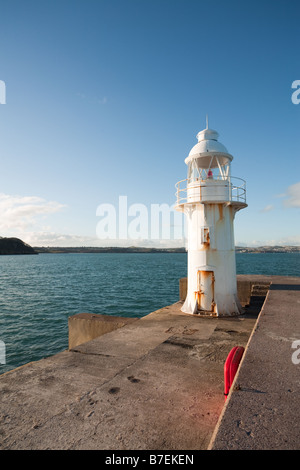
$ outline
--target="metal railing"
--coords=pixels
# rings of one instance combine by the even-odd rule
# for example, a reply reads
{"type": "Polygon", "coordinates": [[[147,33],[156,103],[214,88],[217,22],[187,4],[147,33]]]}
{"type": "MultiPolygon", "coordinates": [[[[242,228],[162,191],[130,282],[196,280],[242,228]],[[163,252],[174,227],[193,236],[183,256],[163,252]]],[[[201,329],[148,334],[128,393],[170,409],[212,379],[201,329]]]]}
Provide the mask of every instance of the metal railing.
{"type": "Polygon", "coordinates": [[[206,179],[198,179],[194,180],[190,179],[184,179],[175,184],[176,190],[176,204],[179,205],[190,202],[203,202],[208,201],[207,194],[205,197],[203,189],[209,187],[211,181],[217,182],[218,181],[228,183],[228,189],[227,196],[224,200],[224,193],[221,189],[225,186],[220,184],[219,189],[217,184],[213,185],[214,196],[212,200],[215,201],[221,200],[227,202],[233,202],[246,203],[246,181],[240,178],[234,177],[224,177],[220,176],[212,180],[206,179]],[[218,196],[218,190],[220,191],[218,196]]]}

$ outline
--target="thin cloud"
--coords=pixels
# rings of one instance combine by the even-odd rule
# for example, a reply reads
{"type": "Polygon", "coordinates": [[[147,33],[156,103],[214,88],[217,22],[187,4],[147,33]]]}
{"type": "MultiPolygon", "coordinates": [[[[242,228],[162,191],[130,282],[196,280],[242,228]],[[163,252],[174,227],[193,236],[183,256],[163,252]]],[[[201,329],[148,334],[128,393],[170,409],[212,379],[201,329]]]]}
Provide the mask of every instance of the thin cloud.
{"type": "Polygon", "coordinates": [[[300,207],[300,182],[298,182],[288,187],[286,194],[287,199],[284,200],[283,203],[285,207],[296,207],[296,208],[300,207]]]}
{"type": "Polygon", "coordinates": [[[63,209],[65,205],[52,201],[47,201],[43,198],[32,196],[18,196],[3,194],[0,194],[0,231],[2,232],[6,230],[13,230],[17,231],[24,230],[35,225],[39,218],[45,216],[58,212],[63,209]]]}
{"type": "Polygon", "coordinates": [[[85,235],[78,235],[54,232],[50,230],[28,231],[24,231],[24,233],[20,233],[20,238],[27,243],[34,247],[109,247],[113,246],[118,247],[126,247],[130,246],[154,248],[180,248],[185,246],[185,240],[158,240],[152,241],[148,239],[142,240],[134,240],[129,239],[123,240],[100,240],[96,237],[85,235]]]}
{"type": "Polygon", "coordinates": [[[294,236],[291,236],[279,239],[277,243],[278,245],[295,246],[300,246],[300,236],[296,236],[298,235],[294,236]]]}
{"type": "Polygon", "coordinates": [[[104,104],[103,105],[107,103],[107,98],[105,95],[103,98],[98,100],[99,105],[100,104],[104,104]]]}
{"type": "Polygon", "coordinates": [[[24,240],[32,246],[39,247],[46,247],[50,246],[55,247],[69,247],[92,246],[99,246],[99,241],[96,237],[80,236],[69,234],[59,233],[48,230],[46,231],[40,231],[28,232],[24,233],[24,240]]]}
{"type": "Polygon", "coordinates": [[[274,206],[272,205],[268,205],[264,207],[260,212],[266,213],[264,212],[269,212],[274,209],[274,206]]]}

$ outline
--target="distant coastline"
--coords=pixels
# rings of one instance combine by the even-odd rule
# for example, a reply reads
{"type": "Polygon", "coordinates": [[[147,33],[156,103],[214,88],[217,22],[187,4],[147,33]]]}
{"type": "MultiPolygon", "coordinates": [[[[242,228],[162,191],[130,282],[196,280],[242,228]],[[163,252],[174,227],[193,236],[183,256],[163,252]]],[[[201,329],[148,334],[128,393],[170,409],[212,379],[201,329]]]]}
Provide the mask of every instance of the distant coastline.
{"type": "MultiPolygon", "coordinates": [[[[58,247],[32,247],[21,240],[13,237],[10,238],[0,237],[0,255],[21,254],[36,254],[43,253],[47,254],[74,253],[155,253],[186,253],[186,248],[184,247],[171,248],[137,247],[133,246],[127,247],[58,247]]],[[[300,252],[300,246],[270,246],[250,247],[236,246],[236,253],[295,253],[300,252]]]]}
{"type": "MultiPolygon", "coordinates": [[[[34,247],[34,250],[39,253],[185,253],[186,251],[185,247],[173,248],[158,248],[136,247],[133,246],[129,247],[34,247]]],[[[244,247],[236,246],[236,253],[289,253],[300,252],[300,246],[272,246],[250,247],[244,247]]]]}
{"type": "Polygon", "coordinates": [[[300,246],[262,246],[258,247],[236,247],[236,252],[239,253],[254,253],[252,254],[259,253],[291,253],[300,252],[300,246]]]}
{"type": "Polygon", "coordinates": [[[181,253],[186,252],[186,248],[158,248],[136,247],[132,246],[130,247],[34,247],[35,251],[39,253],[181,253]]]}

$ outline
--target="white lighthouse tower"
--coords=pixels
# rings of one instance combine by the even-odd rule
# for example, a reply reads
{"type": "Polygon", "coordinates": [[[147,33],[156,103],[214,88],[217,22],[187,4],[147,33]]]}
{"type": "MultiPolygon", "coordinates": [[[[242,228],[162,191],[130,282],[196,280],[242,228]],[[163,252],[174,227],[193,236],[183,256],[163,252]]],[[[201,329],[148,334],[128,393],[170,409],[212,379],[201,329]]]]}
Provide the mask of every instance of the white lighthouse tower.
{"type": "Polygon", "coordinates": [[[182,309],[185,313],[216,316],[232,316],[242,313],[237,294],[234,230],[233,226],[235,214],[238,210],[247,207],[246,200],[246,185],[244,180],[231,177],[231,163],[233,156],[229,154],[225,146],[218,142],[218,132],[208,128],[208,121],[206,128],[197,134],[198,142],[191,150],[185,162],[188,166],[188,178],[176,184],[177,190],[177,200],[176,209],[185,213],[187,219],[188,267],[187,295],[182,309]]]}

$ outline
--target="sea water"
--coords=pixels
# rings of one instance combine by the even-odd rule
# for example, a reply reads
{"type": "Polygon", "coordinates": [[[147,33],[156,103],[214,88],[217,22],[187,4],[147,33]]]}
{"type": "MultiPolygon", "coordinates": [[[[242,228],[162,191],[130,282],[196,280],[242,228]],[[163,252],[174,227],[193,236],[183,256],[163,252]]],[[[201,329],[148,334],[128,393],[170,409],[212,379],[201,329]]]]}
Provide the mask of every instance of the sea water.
{"type": "MultiPolygon", "coordinates": [[[[187,253],[104,253],[96,254],[41,254],[33,256],[24,255],[12,256],[0,256],[0,343],[5,346],[5,361],[0,359],[0,374],[25,364],[54,354],[68,348],[68,316],[84,312],[118,316],[141,317],[155,310],[176,302],[179,298],[179,279],[187,276],[187,253]]],[[[255,274],[300,276],[300,253],[261,253],[257,254],[237,253],[236,258],[238,274],[255,274]]]]}

